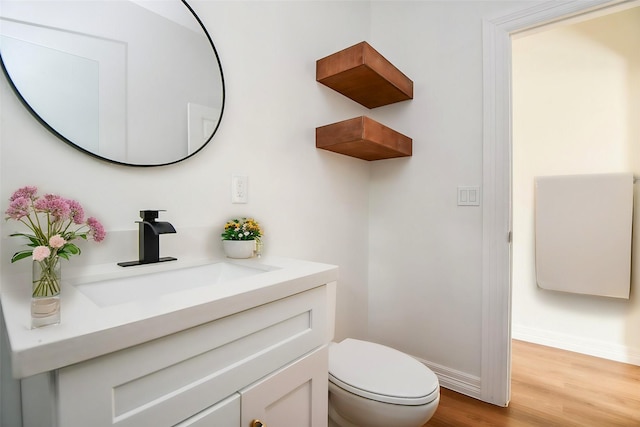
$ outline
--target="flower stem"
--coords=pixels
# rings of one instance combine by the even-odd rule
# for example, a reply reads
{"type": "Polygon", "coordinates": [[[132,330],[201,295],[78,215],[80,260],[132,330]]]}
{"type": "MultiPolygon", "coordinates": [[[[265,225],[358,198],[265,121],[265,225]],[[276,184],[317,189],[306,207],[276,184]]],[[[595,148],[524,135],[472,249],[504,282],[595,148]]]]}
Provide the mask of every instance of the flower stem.
{"type": "Polygon", "coordinates": [[[56,256],[52,256],[40,261],[34,261],[33,286],[32,297],[44,297],[57,295],[60,291],[60,281],[59,258],[56,256]]]}

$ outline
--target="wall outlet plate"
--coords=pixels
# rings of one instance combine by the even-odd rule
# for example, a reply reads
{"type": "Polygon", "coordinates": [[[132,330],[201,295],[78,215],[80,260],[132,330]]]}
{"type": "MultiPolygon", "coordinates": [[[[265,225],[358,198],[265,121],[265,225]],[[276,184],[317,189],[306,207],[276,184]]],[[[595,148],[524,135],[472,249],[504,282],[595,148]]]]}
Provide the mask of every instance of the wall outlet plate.
{"type": "Polygon", "coordinates": [[[231,181],[231,203],[248,203],[248,176],[244,175],[234,174],[231,181]]]}

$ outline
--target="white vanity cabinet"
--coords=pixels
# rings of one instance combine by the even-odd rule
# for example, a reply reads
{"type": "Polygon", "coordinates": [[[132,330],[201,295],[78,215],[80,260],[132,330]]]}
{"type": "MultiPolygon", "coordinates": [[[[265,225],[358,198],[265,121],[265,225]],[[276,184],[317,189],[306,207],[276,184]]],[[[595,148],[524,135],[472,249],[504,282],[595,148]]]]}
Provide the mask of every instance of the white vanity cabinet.
{"type": "MultiPolygon", "coordinates": [[[[325,284],[173,334],[46,373],[46,382],[23,381],[23,395],[34,387],[43,387],[53,407],[46,416],[51,421],[46,427],[100,427],[109,426],[132,427],[160,426],[199,427],[251,427],[253,420],[259,420],[267,427],[327,427],[327,344],[332,335],[329,308],[330,292],[325,284]]],[[[24,401],[25,427],[40,427],[28,425],[29,411],[39,411],[35,418],[42,417],[42,408],[24,401]]]]}

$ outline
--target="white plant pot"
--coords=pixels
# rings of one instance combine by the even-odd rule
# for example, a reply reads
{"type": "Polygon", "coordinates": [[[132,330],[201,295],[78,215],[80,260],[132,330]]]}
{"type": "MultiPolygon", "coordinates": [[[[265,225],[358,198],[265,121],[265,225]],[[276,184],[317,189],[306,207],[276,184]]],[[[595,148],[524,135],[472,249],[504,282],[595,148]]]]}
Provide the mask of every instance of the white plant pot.
{"type": "Polygon", "coordinates": [[[256,240],[223,240],[223,250],[227,257],[232,258],[240,259],[247,258],[251,258],[254,254],[256,247],[256,240]]]}

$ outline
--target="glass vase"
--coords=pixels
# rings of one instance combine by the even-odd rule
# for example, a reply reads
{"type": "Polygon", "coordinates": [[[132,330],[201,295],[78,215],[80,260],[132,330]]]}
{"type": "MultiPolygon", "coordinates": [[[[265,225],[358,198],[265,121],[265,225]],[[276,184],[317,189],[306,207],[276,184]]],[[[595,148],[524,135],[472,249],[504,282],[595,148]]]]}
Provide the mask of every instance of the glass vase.
{"type": "Polygon", "coordinates": [[[60,294],[61,272],[61,264],[58,256],[46,258],[41,261],[33,261],[32,270],[32,286],[31,309],[31,329],[60,323],[60,294]]]}

